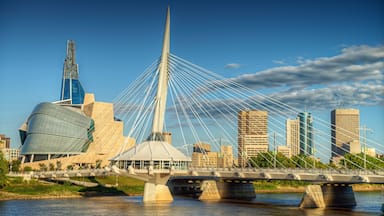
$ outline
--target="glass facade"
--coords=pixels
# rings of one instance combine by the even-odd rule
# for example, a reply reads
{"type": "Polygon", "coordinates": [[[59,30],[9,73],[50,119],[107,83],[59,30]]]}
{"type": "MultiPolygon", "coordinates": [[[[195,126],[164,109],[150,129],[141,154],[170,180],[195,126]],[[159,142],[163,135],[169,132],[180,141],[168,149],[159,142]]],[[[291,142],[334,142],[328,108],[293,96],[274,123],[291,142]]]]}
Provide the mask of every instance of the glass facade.
{"type": "Polygon", "coordinates": [[[62,96],[61,100],[73,99],[72,100],[72,104],[83,104],[84,97],[85,93],[83,88],[79,80],[68,78],[70,79],[64,79],[62,85],[62,96]]]}
{"type": "Polygon", "coordinates": [[[307,112],[303,112],[298,114],[300,129],[300,154],[311,155],[313,155],[314,151],[313,146],[313,119],[311,115],[312,114],[307,112]]]}
{"type": "Polygon", "coordinates": [[[78,64],[76,64],[75,57],[75,42],[71,40],[70,39],[67,43],[67,54],[64,63],[62,83],[61,91],[60,100],[65,100],[72,99],[71,104],[83,104],[84,97],[85,93],[83,88],[79,80],[79,73],[78,64]]]}
{"type": "Polygon", "coordinates": [[[58,157],[58,155],[79,154],[86,151],[89,145],[93,140],[94,123],[92,119],[86,116],[77,108],[62,106],[50,103],[39,103],[34,109],[27,121],[27,126],[26,131],[19,133],[24,135],[22,137],[22,142],[21,155],[36,155],[34,161],[39,160],[39,158],[46,158],[48,156],[58,157]]]}

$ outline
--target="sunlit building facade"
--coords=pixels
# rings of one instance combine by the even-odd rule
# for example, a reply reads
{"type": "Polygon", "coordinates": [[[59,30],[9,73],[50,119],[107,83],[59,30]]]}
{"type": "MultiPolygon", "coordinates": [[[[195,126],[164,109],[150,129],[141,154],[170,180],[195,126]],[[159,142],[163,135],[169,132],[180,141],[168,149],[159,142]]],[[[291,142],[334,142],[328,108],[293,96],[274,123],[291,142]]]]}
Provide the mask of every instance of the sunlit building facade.
{"type": "Polygon", "coordinates": [[[342,156],[346,153],[361,153],[360,146],[359,136],[360,120],[359,109],[336,109],[331,112],[331,131],[332,137],[331,135],[332,149],[332,157],[342,156]]]}
{"type": "Polygon", "coordinates": [[[247,165],[249,158],[254,157],[259,153],[268,151],[268,111],[253,110],[248,111],[240,111],[238,114],[238,160],[239,166],[244,167],[247,165]]]}
{"type": "Polygon", "coordinates": [[[300,154],[300,124],[299,119],[287,119],[286,122],[286,139],[287,145],[290,149],[290,155],[295,156],[300,154]]]}

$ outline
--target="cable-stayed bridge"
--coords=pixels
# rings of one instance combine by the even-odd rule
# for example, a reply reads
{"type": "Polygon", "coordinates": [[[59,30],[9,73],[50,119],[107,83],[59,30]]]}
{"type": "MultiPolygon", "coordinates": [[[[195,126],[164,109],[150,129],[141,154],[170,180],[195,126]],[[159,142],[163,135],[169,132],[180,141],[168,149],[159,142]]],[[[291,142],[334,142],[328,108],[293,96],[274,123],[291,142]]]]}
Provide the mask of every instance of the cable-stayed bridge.
{"type": "MultiPolygon", "coordinates": [[[[225,78],[175,55],[170,52],[170,16],[168,8],[165,28],[162,55],[152,64],[125,90],[114,100],[115,116],[124,122],[126,134],[131,139],[135,139],[138,144],[126,151],[125,143],[118,143],[121,147],[121,152],[110,160],[113,165],[110,170],[66,171],[34,173],[37,178],[55,178],[59,177],[107,175],[111,173],[133,177],[146,181],[144,201],[172,200],[172,194],[192,193],[199,194],[200,199],[217,199],[221,198],[248,199],[256,195],[251,181],[262,180],[292,180],[312,182],[317,185],[309,186],[302,203],[302,207],[352,206],[356,204],[350,185],[363,183],[384,184],[384,168],[382,159],[367,156],[367,147],[383,151],[383,144],[366,138],[360,140],[360,131],[359,127],[352,131],[340,128],[314,115],[307,119],[307,124],[298,124],[296,131],[299,135],[295,153],[280,160],[277,153],[278,146],[294,147],[288,146],[287,119],[301,118],[303,113],[309,113],[276,99],[277,95],[270,96],[235,82],[230,78],[225,78]],[[222,146],[230,146],[234,156],[242,160],[236,164],[233,158],[220,165],[213,163],[213,158],[207,157],[211,151],[198,146],[198,152],[203,155],[204,165],[194,166],[189,157],[193,146],[199,143],[209,143],[218,153],[216,157],[224,160],[228,156],[220,151],[222,146]],[[337,131],[344,138],[349,138],[351,142],[357,142],[359,146],[364,146],[362,154],[356,154],[351,158],[343,157],[346,153],[351,152],[351,144],[336,145],[337,141],[345,141],[333,134],[337,131]],[[258,110],[264,112],[262,125],[257,118],[240,121],[240,111],[258,110]],[[249,125],[256,124],[250,132],[242,137],[240,124],[249,125]],[[332,156],[340,159],[341,163],[328,164],[332,156]],[[172,133],[172,146],[169,142],[168,132],[172,133]],[[249,144],[244,144],[243,139],[247,139],[249,144]],[[303,138],[300,131],[306,131],[303,138]]],[[[250,84],[264,81],[250,79],[250,84]]],[[[297,101],[297,105],[305,106],[304,101],[297,101]]],[[[294,90],[285,89],[295,95],[294,90]]]]}
{"type": "MultiPolygon", "coordinates": [[[[139,144],[131,149],[112,158],[113,170],[120,175],[148,176],[143,201],[172,200],[168,186],[174,194],[199,192],[200,199],[233,198],[254,198],[254,190],[251,182],[255,180],[289,180],[308,181],[323,185],[309,186],[301,205],[305,207],[344,206],[352,206],[356,204],[350,184],[369,183],[384,184],[383,165],[381,159],[366,160],[367,145],[383,149],[381,144],[364,139],[364,154],[357,155],[358,160],[364,160],[363,166],[356,161],[343,158],[343,163],[362,170],[343,170],[327,163],[316,162],[317,158],[329,159],[331,155],[335,158],[344,156],[346,152],[351,152],[351,145],[337,145],[337,139],[341,139],[334,131],[352,140],[360,137],[359,128],[352,132],[332,125],[327,121],[314,117],[309,118],[306,125],[299,124],[300,140],[297,152],[312,158],[313,165],[305,162],[303,166],[300,160],[288,159],[289,164],[276,159],[276,146],[288,143],[286,132],[286,120],[304,112],[287,104],[223,77],[170,53],[170,16],[168,7],[164,36],[163,47],[161,58],[148,67],[143,74],[114,100],[115,114],[126,123],[129,138],[134,137],[139,144]],[[167,143],[164,133],[168,134],[172,131],[172,143],[177,147],[187,150],[192,149],[192,144],[208,142],[221,151],[222,142],[215,142],[215,140],[225,140],[227,145],[232,146],[239,159],[239,164],[232,163],[224,168],[213,168],[209,157],[202,158],[208,162],[208,168],[196,168],[176,150],[167,143]],[[262,124],[248,119],[240,121],[240,113],[245,110],[259,110],[265,113],[262,124]],[[254,136],[242,137],[241,124],[249,125],[256,124],[249,133],[254,136]],[[276,169],[265,169],[265,165],[254,163],[254,156],[262,157],[261,159],[276,169]],[[242,139],[253,139],[251,145],[259,147],[257,155],[252,148],[247,148],[242,139]],[[317,164],[322,164],[322,169],[317,169],[317,164]],[[334,197],[343,198],[342,202],[334,197]],[[307,131],[303,136],[301,131],[307,131]],[[370,170],[366,170],[368,163],[370,170]]],[[[211,151],[201,147],[197,150],[207,156],[211,151]]],[[[264,82],[261,80],[250,80],[250,82],[264,82]]],[[[226,158],[219,152],[218,157],[226,158]]]]}

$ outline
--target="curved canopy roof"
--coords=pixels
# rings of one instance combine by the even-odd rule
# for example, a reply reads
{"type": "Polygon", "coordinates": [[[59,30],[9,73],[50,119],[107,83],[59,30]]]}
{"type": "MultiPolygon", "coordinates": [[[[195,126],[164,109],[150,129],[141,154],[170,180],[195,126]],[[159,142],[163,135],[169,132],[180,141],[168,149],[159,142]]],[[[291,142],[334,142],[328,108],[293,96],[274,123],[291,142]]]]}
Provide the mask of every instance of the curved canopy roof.
{"type": "Polygon", "coordinates": [[[27,120],[26,129],[26,138],[22,145],[21,152],[22,155],[35,154],[56,154],[79,153],[84,152],[88,149],[88,144],[92,141],[93,123],[92,119],[83,114],[63,106],[50,103],[40,103],[35,108],[27,120]]]}
{"type": "Polygon", "coordinates": [[[135,146],[123,153],[111,159],[113,161],[151,161],[149,160],[158,161],[191,161],[191,159],[178,150],[170,144],[166,142],[162,141],[147,141],[135,146]]]}

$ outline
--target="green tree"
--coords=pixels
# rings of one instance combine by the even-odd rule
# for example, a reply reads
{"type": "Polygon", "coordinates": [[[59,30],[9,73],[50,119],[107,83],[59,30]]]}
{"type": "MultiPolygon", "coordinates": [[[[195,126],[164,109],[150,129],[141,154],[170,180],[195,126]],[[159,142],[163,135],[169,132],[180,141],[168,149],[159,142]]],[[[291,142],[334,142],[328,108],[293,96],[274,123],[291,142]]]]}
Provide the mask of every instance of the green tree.
{"type": "MultiPolygon", "coordinates": [[[[340,161],[339,165],[349,169],[360,169],[364,168],[364,154],[362,153],[358,153],[360,154],[345,154],[343,159],[341,160],[340,161]]],[[[366,155],[366,168],[369,169],[384,169],[384,161],[378,158],[372,157],[368,155],[366,155]]]]}
{"type": "Polygon", "coordinates": [[[23,170],[25,172],[29,172],[34,170],[29,166],[25,166],[23,170]]]}
{"type": "Polygon", "coordinates": [[[0,188],[2,188],[7,185],[7,175],[9,171],[9,166],[8,162],[5,158],[1,150],[0,153],[0,188]]]}
{"type": "Polygon", "coordinates": [[[12,160],[10,166],[11,164],[11,171],[14,172],[18,172],[20,171],[21,161],[19,160],[12,160]]]}
{"type": "Polygon", "coordinates": [[[262,152],[264,153],[259,153],[256,157],[252,157],[249,161],[249,165],[250,163],[252,167],[268,168],[272,168],[274,167],[279,168],[283,168],[294,167],[294,165],[292,161],[281,153],[280,152],[276,154],[276,157],[273,152],[262,152]]]}

